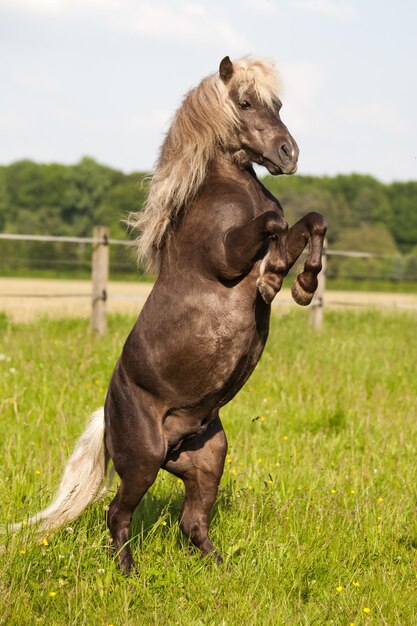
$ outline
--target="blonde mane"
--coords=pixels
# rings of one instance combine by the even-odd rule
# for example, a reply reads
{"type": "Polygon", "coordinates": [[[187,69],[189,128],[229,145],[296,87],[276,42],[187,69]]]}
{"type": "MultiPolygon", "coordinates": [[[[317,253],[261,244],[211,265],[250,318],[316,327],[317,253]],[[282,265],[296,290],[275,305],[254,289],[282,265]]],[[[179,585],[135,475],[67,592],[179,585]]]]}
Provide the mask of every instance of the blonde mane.
{"type": "Polygon", "coordinates": [[[226,85],[218,73],[203,79],[199,85],[188,93],[176,113],[161,148],[155,171],[153,175],[147,200],[143,210],[129,214],[128,225],[139,232],[137,240],[139,262],[147,265],[147,269],[154,272],[158,270],[161,251],[173,224],[190,201],[196,196],[207,174],[209,166],[219,148],[231,152],[236,151],[235,139],[238,123],[233,102],[229,97],[229,90],[237,89],[241,99],[249,89],[254,90],[259,100],[271,107],[279,89],[279,80],[272,62],[244,57],[234,62],[232,79],[226,85]]]}

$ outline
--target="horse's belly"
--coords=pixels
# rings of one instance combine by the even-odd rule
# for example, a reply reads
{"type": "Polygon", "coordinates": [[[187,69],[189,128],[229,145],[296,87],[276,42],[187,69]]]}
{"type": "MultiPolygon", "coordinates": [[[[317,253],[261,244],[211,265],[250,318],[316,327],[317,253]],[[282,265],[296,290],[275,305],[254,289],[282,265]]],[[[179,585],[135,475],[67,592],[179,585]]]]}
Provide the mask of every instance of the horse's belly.
{"type": "Polygon", "coordinates": [[[249,351],[236,359],[225,358],[222,353],[217,360],[207,359],[206,365],[203,369],[204,377],[198,375],[187,379],[183,378],[179,389],[177,385],[179,378],[172,381],[174,393],[171,397],[171,407],[165,416],[163,426],[168,448],[177,448],[184,439],[196,436],[204,432],[210,422],[217,414],[217,410],[229,402],[241,388],[252,373],[261,355],[263,347],[262,342],[254,342],[249,351]]]}
{"type": "Polygon", "coordinates": [[[257,335],[255,323],[251,328],[233,330],[226,334],[217,333],[212,329],[206,329],[206,333],[196,341],[197,333],[188,341],[178,342],[174,353],[169,354],[164,364],[160,364],[159,370],[164,381],[171,388],[175,395],[182,398],[184,403],[194,405],[207,400],[218,406],[223,405],[236,394],[250,376],[261,356],[265,343],[264,339],[257,335]]]}
{"type": "Polygon", "coordinates": [[[189,291],[165,292],[162,297],[157,290],[148,301],[124,348],[123,362],[137,384],[153,392],[171,406],[180,407],[208,405],[221,406],[234,396],[250,376],[262,353],[267,338],[269,322],[269,309],[262,304],[258,306],[255,280],[251,281],[255,284],[227,289],[218,286],[210,288],[211,283],[200,290],[199,298],[189,291]]]}

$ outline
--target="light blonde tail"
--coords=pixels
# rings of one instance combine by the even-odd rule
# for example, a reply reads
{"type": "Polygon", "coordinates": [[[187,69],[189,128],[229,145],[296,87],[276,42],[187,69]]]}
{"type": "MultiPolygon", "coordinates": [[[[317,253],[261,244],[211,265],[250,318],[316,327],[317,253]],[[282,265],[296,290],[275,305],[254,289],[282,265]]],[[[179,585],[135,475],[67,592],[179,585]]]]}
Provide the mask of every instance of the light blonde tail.
{"type": "Polygon", "coordinates": [[[61,482],[55,498],[51,505],[44,510],[36,514],[25,522],[11,525],[8,530],[14,532],[25,526],[40,522],[39,530],[45,532],[59,527],[77,518],[90,502],[94,500],[99,493],[105,474],[104,415],[104,409],[100,408],[92,414],[90,421],[86,429],[79,439],[71,456],[66,464],[61,482]]]}

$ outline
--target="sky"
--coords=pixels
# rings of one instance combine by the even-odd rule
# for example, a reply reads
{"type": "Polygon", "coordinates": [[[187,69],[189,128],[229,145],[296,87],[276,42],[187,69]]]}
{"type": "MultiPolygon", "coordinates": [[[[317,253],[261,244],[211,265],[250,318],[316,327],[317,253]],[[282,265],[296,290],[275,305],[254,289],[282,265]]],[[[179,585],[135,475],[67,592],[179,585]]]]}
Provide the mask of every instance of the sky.
{"type": "Polygon", "coordinates": [[[27,157],[40,162],[74,163],[87,155],[126,172],[152,169],[169,122],[185,93],[207,75],[216,71],[223,56],[235,58],[248,54],[275,60],[284,84],[282,118],[300,146],[299,174],[324,175],[355,172],[372,175],[382,181],[417,180],[417,1],[411,0],[209,0],[0,0],[0,165],[27,157]]]}

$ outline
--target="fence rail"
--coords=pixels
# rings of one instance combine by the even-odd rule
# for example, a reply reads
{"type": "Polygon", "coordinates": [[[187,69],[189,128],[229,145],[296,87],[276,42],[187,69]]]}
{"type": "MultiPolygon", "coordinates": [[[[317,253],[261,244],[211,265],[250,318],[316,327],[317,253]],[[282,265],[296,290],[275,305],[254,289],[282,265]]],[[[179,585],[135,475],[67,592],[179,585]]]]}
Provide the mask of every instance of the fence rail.
{"type": "MultiPolygon", "coordinates": [[[[135,241],[115,239],[109,237],[103,231],[103,234],[98,234],[92,237],[53,236],[45,235],[32,235],[10,234],[0,233],[0,240],[12,240],[46,242],[55,242],[70,243],[89,244],[118,245],[131,247],[136,245],[135,241]]],[[[104,229],[106,227],[95,227],[104,229]]]]}
{"type": "MultiPolygon", "coordinates": [[[[130,247],[135,246],[135,241],[110,238],[108,228],[101,226],[95,226],[92,237],[83,237],[19,234],[0,233],[0,240],[30,241],[47,243],[52,242],[59,242],[73,244],[86,244],[92,246],[92,260],[91,267],[92,289],[90,294],[20,294],[19,297],[38,298],[66,298],[75,297],[91,299],[91,326],[94,333],[104,334],[106,330],[106,311],[108,298],[109,250],[110,245],[130,247]]],[[[325,299],[327,259],[331,256],[351,258],[380,258],[389,259],[393,257],[368,252],[337,250],[329,250],[326,242],[323,252],[323,268],[318,278],[318,286],[313,299],[309,307],[310,311],[310,322],[313,328],[319,329],[322,324],[325,299]]],[[[343,303],[326,299],[326,304],[338,306],[352,306],[350,302],[343,303]]],[[[143,297],[125,296],[118,293],[111,298],[125,298],[143,301],[143,297]]],[[[401,304],[399,308],[415,309],[415,305],[409,304],[401,304]]],[[[16,297],[16,294],[2,294],[2,297],[16,297]]],[[[356,302],[353,306],[361,306],[356,302]]]]}

